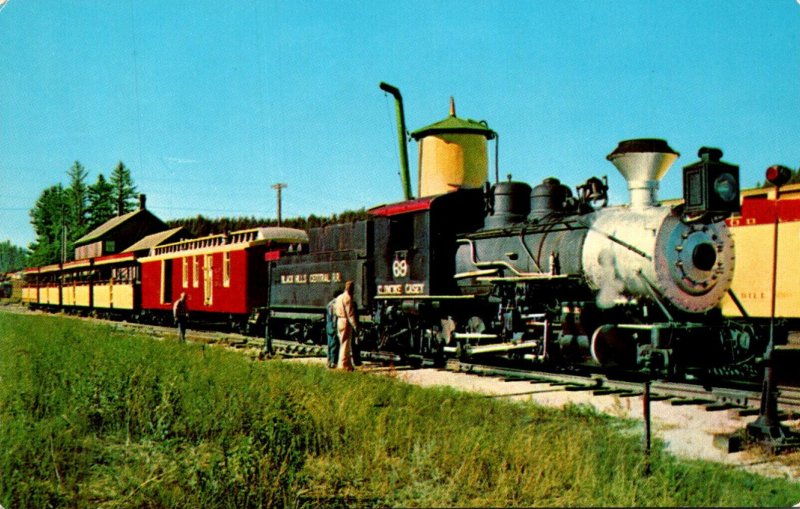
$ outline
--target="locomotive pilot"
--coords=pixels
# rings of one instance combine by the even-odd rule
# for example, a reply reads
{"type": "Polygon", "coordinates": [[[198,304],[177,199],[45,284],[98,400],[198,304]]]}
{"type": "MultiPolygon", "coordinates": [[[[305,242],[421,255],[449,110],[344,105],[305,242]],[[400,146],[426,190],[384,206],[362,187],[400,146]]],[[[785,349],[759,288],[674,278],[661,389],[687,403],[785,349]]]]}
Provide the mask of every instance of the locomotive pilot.
{"type": "Polygon", "coordinates": [[[337,330],[339,338],[339,351],[338,368],[348,371],[353,371],[352,344],[353,337],[357,330],[357,320],[353,298],[353,281],[346,281],[344,292],[336,298],[335,307],[335,313],[337,317],[337,330]]]}

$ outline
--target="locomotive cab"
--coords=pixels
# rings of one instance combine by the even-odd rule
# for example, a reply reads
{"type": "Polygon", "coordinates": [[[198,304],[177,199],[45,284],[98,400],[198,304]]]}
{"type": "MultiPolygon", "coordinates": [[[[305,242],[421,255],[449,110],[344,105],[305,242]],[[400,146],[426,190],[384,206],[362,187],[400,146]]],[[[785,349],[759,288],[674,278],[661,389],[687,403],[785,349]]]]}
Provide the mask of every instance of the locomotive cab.
{"type": "Polygon", "coordinates": [[[375,208],[370,210],[375,222],[375,249],[376,265],[375,272],[376,298],[381,299],[413,299],[441,295],[453,295],[456,289],[452,278],[456,246],[456,235],[479,229],[483,223],[483,192],[479,189],[458,191],[375,208]]]}
{"type": "Polygon", "coordinates": [[[453,280],[457,234],[479,229],[483,223],[483,193],[481,189],[463,189],[449,193],[378,207],[370,210],[375,226],[375,301],[374,308],[377,348],[381,350],[395,350],[410,358],[435,356],[441,353],[440,346],[444,341],[442,334],[447,327],[443,322],[446,317],[457,313],[457,308],[465,304],[453,280]]]}

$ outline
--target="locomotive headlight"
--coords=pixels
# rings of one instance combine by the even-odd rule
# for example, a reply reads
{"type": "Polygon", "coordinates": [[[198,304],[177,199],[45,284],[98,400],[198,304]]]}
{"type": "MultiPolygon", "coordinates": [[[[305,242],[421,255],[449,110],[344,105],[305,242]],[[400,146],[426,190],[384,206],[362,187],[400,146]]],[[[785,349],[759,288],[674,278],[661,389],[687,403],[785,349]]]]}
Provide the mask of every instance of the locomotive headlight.
{"type": "Polygon", "coordinates": [[[738,186],[735,178],[729,173],[723,173],[717,177],[714,183],[714,191],[723,201],[728,202],[735,200],[738,196],[738,186]]]}
{"type": "Polygon", "coordinates": [[[739,168],[721,160],[722,151],[716,148],[703,147],[697,152],[701,160],[684,167],[684,211],[689,214],[700,214],[729,215],[738,211],[740,207],[739,200],[739,168]]]}

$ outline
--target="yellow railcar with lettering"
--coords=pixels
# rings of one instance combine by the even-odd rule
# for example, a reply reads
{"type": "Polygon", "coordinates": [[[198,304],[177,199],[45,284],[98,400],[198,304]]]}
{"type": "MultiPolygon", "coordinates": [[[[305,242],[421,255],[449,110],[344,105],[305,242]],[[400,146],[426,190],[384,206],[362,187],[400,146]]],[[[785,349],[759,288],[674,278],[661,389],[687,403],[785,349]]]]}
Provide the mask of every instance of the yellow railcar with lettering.
{"type": "MultiPolygon", "coordinates": [[[[741,215],[727,219],[734,238],[736,253],[734,277],[731,290],[748,316],[756,318],[767,318],[771,316],[772,292],[773,255],[775,232],[775,218],[778,217],[778,240],[775,303],[775,316],[779,318],[800,318],[800,271],[796,262],[800,247],[800,184],[792,184],[781,189],[780,199],[776,202],[774,188],[756,189],[743,192],[741,215]]],[[[739,317],[743,314],[734,300],[728,295],[721,304],[725,316],[739,317]]]]}

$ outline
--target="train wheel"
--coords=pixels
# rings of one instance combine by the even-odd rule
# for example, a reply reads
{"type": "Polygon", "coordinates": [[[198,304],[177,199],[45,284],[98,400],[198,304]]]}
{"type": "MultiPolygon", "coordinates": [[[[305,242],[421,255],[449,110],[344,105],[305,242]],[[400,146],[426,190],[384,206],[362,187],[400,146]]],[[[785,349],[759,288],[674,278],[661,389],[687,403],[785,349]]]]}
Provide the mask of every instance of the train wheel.
{"type": "Polygon", "coordinates": [[[387,350],[407,353],[412,350],[413,342],[413,328],[410,319],[405,318],[379,327],[378,334],[378,350],[387,350]]]}
{"type": "Polygon", "coordinates": [[[481,333],[485,332],[486,328],[484,320],[477,316],[472,316],[467,322],[466,328],[468,333],[481,333]]]}
{"type": "Polygon", "coordinates": [[[247,320],[233,315],[229,315],[228,320],[228,328],[232,333],[241,334],[246,334],[247,328],[247,320]]]}

